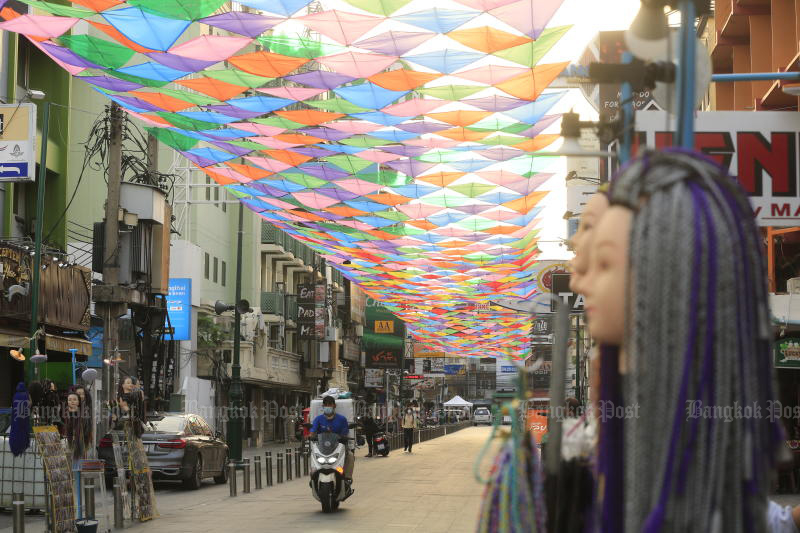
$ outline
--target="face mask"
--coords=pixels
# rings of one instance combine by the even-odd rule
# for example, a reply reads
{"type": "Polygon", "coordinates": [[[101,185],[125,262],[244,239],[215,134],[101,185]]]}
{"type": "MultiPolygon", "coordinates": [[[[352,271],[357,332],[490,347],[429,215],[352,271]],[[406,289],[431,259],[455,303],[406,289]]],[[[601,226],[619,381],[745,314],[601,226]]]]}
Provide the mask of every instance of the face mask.
{"type": "Polygon", "coordinates": [[[327,406],[323,408],[323,411],[325,415],[329,415],[333,414],[334,410],[334,408],[329,406],[327,406]]]}
{"type": "Polygon", "coordinates": [[[411,414],[413,412],[411,410],[407,410],[407,414],[411,414]]]}

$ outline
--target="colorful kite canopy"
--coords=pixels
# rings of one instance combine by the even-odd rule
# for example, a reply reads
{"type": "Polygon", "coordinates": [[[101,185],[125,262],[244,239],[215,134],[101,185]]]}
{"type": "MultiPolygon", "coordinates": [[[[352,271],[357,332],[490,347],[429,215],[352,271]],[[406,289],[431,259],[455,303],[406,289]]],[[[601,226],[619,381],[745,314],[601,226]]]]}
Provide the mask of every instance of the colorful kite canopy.
{"type": "Polygon", "coordinates": [[[567,64],[539,64],[570,27],[547,27],[563,0],[319,0],[242,0],[236,12],[226,0],[73,0],[73,6],[38,0],[20,0],[33,8],[28,15],[3,7],[1,29],[23,34],[57,63],[145,123],[152,134],[176,150],[266,220],[324,254],[347,277],[398,314],[427,348],[464,356],[524,355],[528,347],[528,317],[487,305],[498,296],[528,297],[536,293],[537,223],[554,159],[535,155],[558,137],[542,132],[559,117],[548,112],[564,93],[545,90],[567,64]]]}

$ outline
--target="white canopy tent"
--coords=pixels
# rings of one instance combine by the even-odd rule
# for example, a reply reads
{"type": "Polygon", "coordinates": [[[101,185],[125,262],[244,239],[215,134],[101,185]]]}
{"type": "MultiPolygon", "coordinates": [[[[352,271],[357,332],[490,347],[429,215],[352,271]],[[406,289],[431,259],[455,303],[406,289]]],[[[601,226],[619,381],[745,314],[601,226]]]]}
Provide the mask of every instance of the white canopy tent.
{"type": "Polygon", "coordinates": [[[465,400],[458,395],[453,397],[453,398],[443,404],[446,407],[450,407],[461,408],[466,407],[470,408],[474,405],[472,403],[465,400]]]}

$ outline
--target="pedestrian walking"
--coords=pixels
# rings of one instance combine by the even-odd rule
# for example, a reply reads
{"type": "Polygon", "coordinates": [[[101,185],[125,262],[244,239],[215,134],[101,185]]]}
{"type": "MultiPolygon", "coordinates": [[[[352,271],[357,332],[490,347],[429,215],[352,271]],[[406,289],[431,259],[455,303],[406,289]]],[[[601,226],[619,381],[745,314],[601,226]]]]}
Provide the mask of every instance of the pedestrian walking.
{"type": "Polygon", "coordinates": [[[412,408],[408,407],[405,412],[402,419],[402,424],[404,440],[404,450],[411,454],[413,443],[413,433],[417,423],[414,413],[412,408]]]}
{"type": "Polygon", "coordinates": [[[362,425],[365,437],[368,447],[368,455],[365,457],[372,457],[374,453],[374,436],[379,430],[378,426],[373,418],[368,414],[363,418],[362,425]]]}

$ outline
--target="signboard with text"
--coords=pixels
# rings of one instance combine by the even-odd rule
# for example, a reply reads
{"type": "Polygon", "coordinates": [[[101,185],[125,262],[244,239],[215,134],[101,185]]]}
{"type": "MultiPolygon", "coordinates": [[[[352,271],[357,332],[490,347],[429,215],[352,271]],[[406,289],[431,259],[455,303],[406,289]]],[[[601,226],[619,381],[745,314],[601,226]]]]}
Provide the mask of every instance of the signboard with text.
{"type": "MultiPolygon", "coordinates": [[[[800,162],[798,142],[800,138],[800,124],[797,120],[797,113],[786,111],[760,111],[756,113],[749,111],[697,112],[695,123],[695,148],[717,162],[735,176],[748,195],[759,226],[796,226],[800,224],[800,162]]],[[[673,142],[674,120],[668,118],[667,112],[655,111],[644,111],[636,113],[636,125],[639,143],[656,148],[671,146],[673,142]]]]}
{"type": "Polygon", "coordinates": [[[800,368],[800,338],[793,338],[787,337],[775,341],[774,348],[774,359],[776,368],[800,368]]]}
{"type": "Polygon", "coordinates": [[[32,103],[22,103],[18,104],[0,104],[0,182],[19,182],[34,181],[36,169],[35,158],[36,140],[36,106],[32,103]]]}
{"type": "Polygon", "coordinates": [[[167,300],[167,309],[171,331],[167,332],[166,337],[170,340],[191,340],[191,310],[192,278],[170,278],[167,300]]]}
{"type": "Polygon", "coordinates": [[[297,301],[298,309],[298,316],[297,321],[299,337],[304,339],[315,338],[315,325],[316,309],[314,295],[314,285],[310,284],[299,284],[298,289],[297,301]]]}
{"type": "Polygon", "coordinates": [[[384,370],[378,369],[367,368],[365,371],[365,375],[364,386],[370,388],[380,388],[384,386],[384,370]]]}

